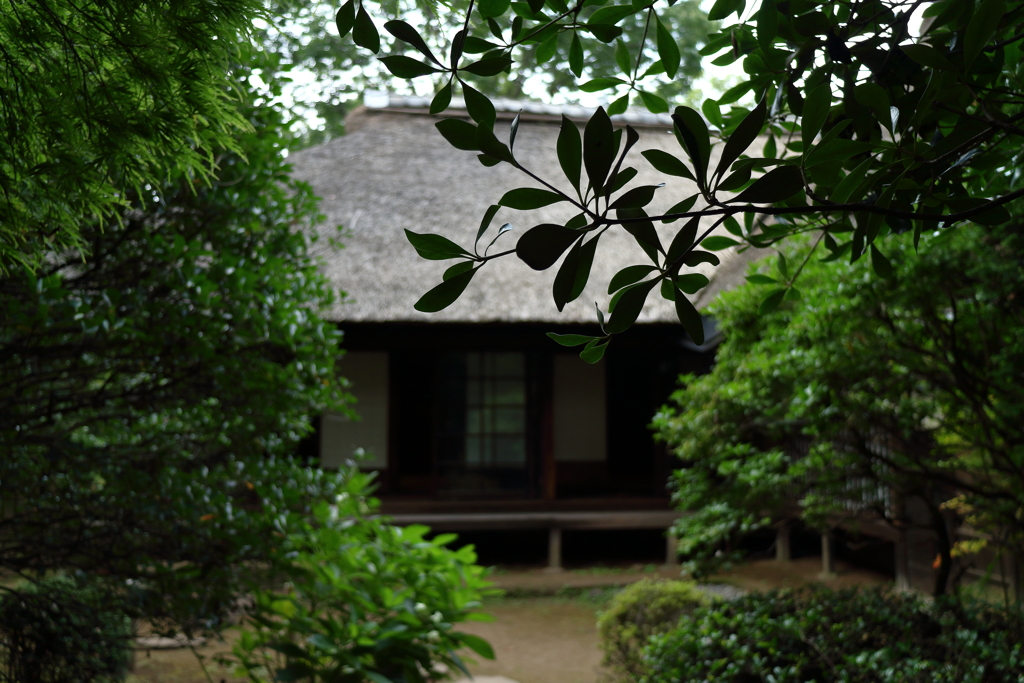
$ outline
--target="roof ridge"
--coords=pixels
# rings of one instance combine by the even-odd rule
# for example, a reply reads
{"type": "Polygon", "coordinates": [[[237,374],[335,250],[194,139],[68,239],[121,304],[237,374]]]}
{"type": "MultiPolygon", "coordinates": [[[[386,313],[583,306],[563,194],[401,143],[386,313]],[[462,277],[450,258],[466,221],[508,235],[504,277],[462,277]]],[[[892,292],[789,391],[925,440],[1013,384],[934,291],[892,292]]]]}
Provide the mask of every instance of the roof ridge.
{"type": "MultiPolygon", "coordinates": [[[[518,100],[494,97],[491,101],[497,112],[520,112],[536,116],[549,116],[553,118],[559,118],[563,115],[571,119],[588,120],[597,108],[578,105],[556,105],[524,100],[518,100]]],[[[384,90],[365,90],[363,97],[363,105],[369,109],[429,109],[431,99],[426,97],[394,94],[384,90]]],[[[672,127],[673,123],[670,115],[666,113],[656,114],[645,110],[630,108],[624,113],[611,116],[611,121],[639,125],[672,127]]],[[[464,99],[460,97],[453,97],[449,109],[466,110],[464,99]]]]}

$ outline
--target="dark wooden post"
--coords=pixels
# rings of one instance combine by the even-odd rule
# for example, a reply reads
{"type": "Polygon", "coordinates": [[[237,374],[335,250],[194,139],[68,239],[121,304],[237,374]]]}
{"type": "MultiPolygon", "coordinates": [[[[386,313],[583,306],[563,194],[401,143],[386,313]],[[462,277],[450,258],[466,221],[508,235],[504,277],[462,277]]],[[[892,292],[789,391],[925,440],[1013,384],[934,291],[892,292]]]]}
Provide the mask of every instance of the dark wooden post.
{"type": "Polygon", "coordinates": [[[792,560],[791,543],[791,535],[792,523],[788,520],[784,520],[777,526],[776,537],[776,560],[780,562],[788,562],[792,560]]]}

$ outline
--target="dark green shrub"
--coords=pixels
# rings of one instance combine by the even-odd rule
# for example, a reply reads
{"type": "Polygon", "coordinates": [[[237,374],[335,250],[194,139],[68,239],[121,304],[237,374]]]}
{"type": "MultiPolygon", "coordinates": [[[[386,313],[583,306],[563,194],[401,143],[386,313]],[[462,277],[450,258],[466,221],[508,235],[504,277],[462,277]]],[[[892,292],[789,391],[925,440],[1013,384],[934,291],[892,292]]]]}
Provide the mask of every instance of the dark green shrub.
{"type": "Polygon", "coordinates": [[[94,587],[81,587],[68,577],[56,576],[17,589],[4,595],[0,603],[0,681],[7,683],[110,683],[125,680],[130,662],[130,621],[104,593],[94,587]]]}
{"type": "Polygon", "coordinates": [[[254,683],[301,680],[310,683],[430,683],[441,666],[470,675],[458,651],[470,651],[493,660],[493,648],[479,636],[455,630],[460,622],[488,618],[480,612],[482,597],[493,593],[470,545],[454,551],[446,546],[457,538],[452,533],[425,539],[429,529],[423,525],[394,526],[377,514],[377,502],[366,497],[367,476],[348,479],[348,490],[336,496],[336,505],[319,504],[310,519],[296,523],[297,530],[282,539],[281,550],[288,561],[282,568],[286,582],[254,589],[254,602],[231,656],[218,658],[254,683]]]}
{"type": "Polygon", "coordinates": [[[644,683],[740,683],[768,681],[783,683],[1024,683],[1024,623],[1019,616],[988,605],[958,603],[945,599],[929,604],[918,597],[879,590],[834,590],[815,588],[748,595],[735,601],[700,609],[670,632],[653,638],[643,653],[647,672],[644,683]]]}
{"type": "Polygon", "coordinates": [[[608,607],[599,617],[598,624],[602,648],[605,654],[604,663],[615,673],[634,680],[639,678],[645,671],[642,658],[642,649],[652,635],[664,633],[674,628],[682,616],[692,613],[697,607],[708,604],[710,600],[691,582],[644,579],[627,587],[614,597],[608,607]]]}

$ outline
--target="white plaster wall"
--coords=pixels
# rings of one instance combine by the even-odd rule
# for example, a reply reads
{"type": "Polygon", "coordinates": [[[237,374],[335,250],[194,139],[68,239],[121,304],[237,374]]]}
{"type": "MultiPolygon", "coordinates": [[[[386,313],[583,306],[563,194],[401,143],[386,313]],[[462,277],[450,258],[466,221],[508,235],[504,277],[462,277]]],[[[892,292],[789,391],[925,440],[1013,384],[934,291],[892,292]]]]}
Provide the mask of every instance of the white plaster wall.
{"type": "Polygon", "coordinates": [[[384,352],[348,352],[337,365],[339,374],[349,379],[351,386],[350,391],[357,399],[354,408],[360,419],[354,420],[340,414],[328,412],[322,416],[320,449],[321,467],[335,469],[352,457],[355,450],[361,447],[370,457],[360,462],[363,468],[378,469],[387,467],[388,437],[388,389],[389,383],[388,354],[384,352]]]}
{"type": "Polygon", "coordinates": [[[553,395],[554,451],[556,462],[604,462],[607,456],[606,427],[606,394],[605,365],[603,361],[593,365],[585,363],[576,355],[555,355],[554,360],[553,395]]]}

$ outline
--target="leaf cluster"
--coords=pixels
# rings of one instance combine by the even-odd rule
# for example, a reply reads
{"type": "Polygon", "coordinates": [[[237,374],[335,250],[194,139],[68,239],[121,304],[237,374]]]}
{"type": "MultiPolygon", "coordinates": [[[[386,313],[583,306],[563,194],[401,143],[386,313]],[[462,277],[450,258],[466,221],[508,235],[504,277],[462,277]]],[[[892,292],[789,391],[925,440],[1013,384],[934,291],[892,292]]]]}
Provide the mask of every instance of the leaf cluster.
{"type": "Polygon", "coordinates": [[[237,150],[236,135],[248,127],[237,106],[239,95],[230,71],[242,56],[252,20],[261,13],[261,2],[238,0],[220,4],[216,12],[201,3],[93,1],[78,4],[5,0],[0,7],[0,134],[5,152],[0,162],[0,272],[37,267],[48,250],[85,247],[82,225],[91,221],[115,222],[128,206],[127,195],[137,195],[173,176],[190,175],[206,183],[212,179],[215,149],[237,150]]]}
{"type": "Polygon", "coordinates": [[[14,683],[117,683],[125,679],[131,662],[131,623],[108,593],[93,585],[83,585],[68,576],[57,574],[35,584],[17,585],[0,594],[0,681],[14,683]]]}
{"type": "Polygon", "coordinates": [[[245,628],[228,661],[236,666],[237,672],[255,682],[289,680],[389,683],[393,682],[424,683],[437,677],[436,668],[440,664],[470,675],[457,651],[465,647],[486,658],[495,658],[490,645],[480,637],[455,631],[456,624],[469,619],[486,620],[488,616],[478,612],[484,595],[492,593],[470,545],[455,551],[446,547],[456,536],[447,533],[427,540],[428,527],[417,525],[397,528],[376,515],[355,489],[340,493],[332,504],[321,502],[310,517],[285,537],[280,548],[288,559],[274,585],[257,588],[245,628]]]}
{"type": "MultiPolygon", "coordinates": [[[[667,78],[678,77],[678,37],[659,20],[674,4],[540,1],[471,3],[440,60],[408,23],[390,22],[384,26],[402,46],[420,53],[380,58],[396,76],[410,78],[431,74],[445,79],[430,108],[437,115],[449,108],[454,81],[461,81],[471,122],[453,117],[438,122],[439,131],[455,148],[477,152],[483,165],[512,164],[544,189],[521,189],[497,203],[527,210],[557,202],[570,202],[580,213],[564,225],[539,225],[522,235],[514,253],[536,269],[549,267],[565,254],[552,296],[559,307],[576,297],[587,277],[598,237],[607,229],[626,230],[650,257],[655,270],[619,290],[622,308],[598,316],[608,336],[628,329],[654,288],[677,305],[680,319],[696,342],[699,318],[686,299],[678,267],[696,258],[695,248],[765,247],[806,232],[816,233],[832,259],[855,261],[867,254],[879,278],[893,278],[889,255],[903,233],[917,245],[937,228],[969,221],[988,226],[1006,224],[1023,189],[1019,172],[1022,129],[1021,7],[991,0],[975,13],[967,0],[942,0],[929,5],[919,32],[911,35],[911,7],[893,0],[862,0],[852,3],[764,0],[747,12],[745,0],[718,0],[708,16],[724,25],[710,36],[700,52],[720,66],[741,61],[748,79],[700,108],[676,107],[671,115],[682,156],[647,149],[643,156],[659,172],[691,180],[698,191],[656,217],[644,212],[657,188],[629,186],[635,172],[623,163],[633,137],[608,124],[609,115],[626,107],[621,97],[593,114],[581,138],[564,123],[557,147],[561,170],[574,189],[562,192],[547,175],[524,167],[514,155],[515,121],[505,145],[494,134],[494,109],[487,96],[467,85],[462,75],[488,80],[525,69],[523,47],[535,44],[555,71],[582,76],[585,64],[612,43],[623,76],[601,76],[580,84],[582,91],[618,93],[623,86],[634,88],[646,51],[656,51],[667,78]],[[668,248],[659,243],[653,225],[685,219],[668,248]],[[699,218],[712,219],[733,235],[692,234],[699,218]],[[642,18],[646,38],[637,44],[620,41],[627,26],[642,18]],[[736,103],[749,95],[757,104],[749,109],[736,103]],[[569,39],[567,52],[551,48],[569,39]]],[[[338,16],[342,36],[351,30],[356,43],[377,52],[380,42],[367,15],[360,26],[354,0],[338,16]]],[[[459,286],[445,284],[420,310],[439,310],[456,299],[484,259],[477,253],[459,272],[459,286]]],[[[762,298],[765,315],[793,293],[797,268],[762,298]]],[[[640,93],[650,111],[667,113],[671,106],[654,95],[640,93]]],[[[607,336],[591,340],[590,351],[607,343],[607,336]]]]}
{"type": "Polygon", "coordinates": [[[753,593],[730,602],[720,602],[700,609],[671,632],[654,637],[645,651],[646,681],[684,683],[759,680],[769,678],[780,683],[833,680],[855,683],[982,683],[1017,680],[1023,672],[1019,649],[1023,625],[1018,614],[995,609],[987,605],[939,600],[931,605],[910,594],[895,594],[880,590],[816,588],[753,593]]]}

